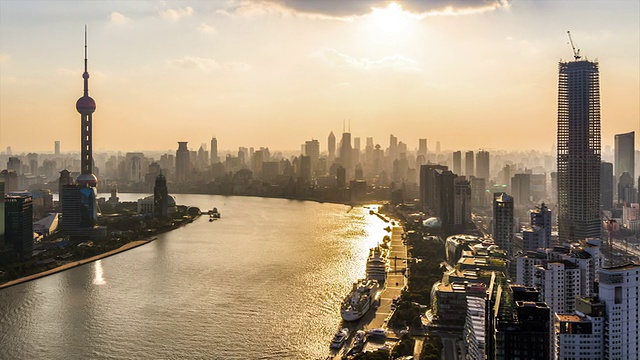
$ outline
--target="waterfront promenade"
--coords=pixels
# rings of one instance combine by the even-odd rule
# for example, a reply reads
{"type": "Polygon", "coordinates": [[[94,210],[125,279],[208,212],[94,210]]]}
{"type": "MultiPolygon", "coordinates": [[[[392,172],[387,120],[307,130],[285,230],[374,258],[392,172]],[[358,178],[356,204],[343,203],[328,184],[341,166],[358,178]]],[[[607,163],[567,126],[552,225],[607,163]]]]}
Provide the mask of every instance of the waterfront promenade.
{"type": "Polygon", "coordinates": [[[345,324],[350,330],[350,337],[343,347],[337,352],[332,352],[332,359],[339,360],[349,351],[353,344],[353,336],[357,330],[367,330],[383,328],[387,331],[387,335],[386,339],[369,337],[367,342],[363,351],[375,351],[380,347],[388,343],[397,342],[400,337],[388,328],[388,322],[393,312],[392,308],[393,299],[398,298],[401,294],[403,289],[407,284],[407,278],[405,274],[407,270],[407,248],[402,239],[403,229],[402,224],[397,220],[390,220],[389,225],[391,228],[389,235],[391,239],[390,246],[390,268],[385,285],[379,296],[380,303],[376,310],[372,310],[361,319],[353,324],[345,324]],[[394,225],[390,224],[393,221],[394,225]]]}
{"type": "Polygon", "coordinates": [[[16,285],[50,275],[69,269],[89,263],[129,250],[148,243],[154,240],[155,239],[139,240],[130,242],[116,249],[84,259],[67,263],[63,265],[44,271],[34,274],[9,281],[0,285],[0,289],[1,289],[16,285]]]}

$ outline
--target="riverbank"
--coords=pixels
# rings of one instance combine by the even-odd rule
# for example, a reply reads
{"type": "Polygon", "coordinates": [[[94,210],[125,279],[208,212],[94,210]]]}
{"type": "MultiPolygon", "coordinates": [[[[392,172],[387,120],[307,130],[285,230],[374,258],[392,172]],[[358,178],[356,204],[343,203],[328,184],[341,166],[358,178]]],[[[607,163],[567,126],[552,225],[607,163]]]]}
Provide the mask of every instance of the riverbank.
{"type": "Polygon", "coordinates": [[[56,267],[17,278],[0,284],[0,290],[51,275],[76,267],[118,254],[125,251],[144,245],[155,240],[155,236],[177,229],[194,221],[200,217],[200,213],[196,215],[190,215],[188,221],[181,222],[178,226],[171,227],[165,230],[157,231],[150,235],[151,237],[144,239],[133,240],[119,247],[87,258],[69,262],[56,267]]]}
{"type": "Polygon", "coordinates": [[[157,238],[153,238],[148,240],[139,240],[130,242],[116,249],[84,259],[68,263],[45,271],[23,277],[0,284],[0,289],[6,288],[41,278],[47,276],[58,273],[62,271],[76,267],[102,259],[137,247],[149,243],[157,238]]]}

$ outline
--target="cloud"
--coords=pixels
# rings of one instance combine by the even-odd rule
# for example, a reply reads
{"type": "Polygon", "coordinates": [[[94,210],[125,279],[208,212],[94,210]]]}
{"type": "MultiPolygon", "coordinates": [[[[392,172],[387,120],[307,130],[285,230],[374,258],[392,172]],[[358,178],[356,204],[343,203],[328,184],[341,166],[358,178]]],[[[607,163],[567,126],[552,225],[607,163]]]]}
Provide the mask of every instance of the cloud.
{"type": "Polygon", "coordinates": [[[326,49],[321,52],[315,54],[312,56],[320,58],[332,65],[338,67],[349,67],[364,70],[389,69],[405,71],[421,71],[416,61],[410,58],[397,54],[387,56],[377,60],[372,60],[365,58],[358,59],[339,52],[333,49],[326,49]]]}
{"type": "Polygon", "coordinates": [[[168,20],[175,21],[177,21],[184,17],[192,16],[193,12],[193,8],[189,7],[184,7],[186,8],[181,8],[173,9],[169,8],[165,10],[158,10],[159,14],[164,18],[168,20]]]}
{"type": "Polygon", "coordinates": [[[7,54],[0,54],[0,63],[5,63],[10,61],[11,59],[11,57],[7,54]]]}
{"type": "Polygon", "coordinates": [[[231,6],[223,10],[218,10],[218,13],[234,16],[276,15],[285,17],[290,16],[313,18],[317,19],[350,20],[370,14],[376,9],[382,9],[392,6],[399,6],[407,13],[422,19],[434,16],[449,16],[468,15],[497,10],[503,8],[509,8],[511,0],[413,0],[395,1],[383,0],[337,1],[315,0],[274,0],[250,1],[240,0],[242,1],[231,2],[231,6]]]}
{"type": "Polygon", "coordinates": [[[217,13],[231,17],[244,17],[267,16],[292,17],[332,20],[351,20],[353,19],[350,17],[335,16],[328,14],[303,12],[297,9],[288,7],[283,3],[275,1],[245,1],[243,0],[238,2],[232,2],[228,8],[216,10],[217,13]]]}
{"type": "Polygon", "coordinates": [[[110,14],[109,19],[111,23],[120,24],[124,24],[130,21],[131,20],[121,13],[115,11],[110,14]]]}
{"type": "Polygon", "coordinates": [[[238,72],[246,71],[251,69],[251,65],[243,62],[227,62],[220,64],[214,59],[190,56],[186,56],[182,58],[167,61],[167,65],[184,69],[193,70],[199,70],[208,73],[215,70],[223,69],[238,72]]]}
{"type": "Polygon", "coordinates": [[[200,32],[208,34],[213,34],[217,33],[216,29],[212,26],[202,23],[197,28],[200,32]]]}

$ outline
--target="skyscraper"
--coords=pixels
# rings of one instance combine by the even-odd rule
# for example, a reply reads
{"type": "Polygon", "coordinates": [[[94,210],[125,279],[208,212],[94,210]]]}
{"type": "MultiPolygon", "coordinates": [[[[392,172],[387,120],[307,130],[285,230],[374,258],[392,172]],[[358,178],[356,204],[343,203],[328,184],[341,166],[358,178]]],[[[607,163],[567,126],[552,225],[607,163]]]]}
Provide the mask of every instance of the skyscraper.
{"type": "Polygon", "coordinates": [[[31,196],[6,196],[4,200],[5,204],[5,221],[6,219],[5,230],[6,242],[13,246],[13,252],[22,260],[30,258],[33,250],[33,206],[31,196]]]}
{"type": "Polygon", "coordinates": [[[458,175],[461,175],[461,167],[462,155],[461,151],[457,151],[453,152],[453,172],[458,175]]]}
{"type": "Polygon", "coordinates": [[[580,59],[577,55],[575,61],[559,62],[557,148],[558,190],[558,228],[560,242],[600,236],[600,174],[601,148],[599,78],[598,63],[580,59]]]}
{"type": "Polygon", "coordinates": [[[493,210],[493,236],[495,244],[507,252],[507,253],[510,258],[513,254],[513,244],[514,222],[514,203],[513,198],[505,193],[494,193],[493,210]]]}
{"type": "Polygon", "coordinates": [[[335,136],[332,131],[331,131],[328,137],[328,151],[329,163],[332,163],[335,158],[336,144],[336,140],[335,136]]]}
{"type": "Polygon", "coordinates": [[[475,170],[474,153],[473,151],[468,151],[466,152],[465,153],[465,173],[464,175],[468,177],[473,176],[474,176],[475,173],[474,168],[475,170]]]}
{"type": "Polygon", "coordinates": [[[628,133],[620,134],[615,134],[615,149],[614,160],[616,184],[620,181],[620,176],[626,171],[635,182],[634,162],[635,164],[635,132],[633,131],[628,133]]]}
{"type": "Polygon", "coordinates": [[[190,155],[189,151],[187,147],[188,142],[178,142],[178,148],[176,152],[176,180],[180,182],[187,180],[190,169],[190,155]]]}
{"type": "Polygon", "coordinates": [[[154,195],[154,216],[158,218],[168,218],[168,191],[167,186],[166,179],[161,171],[155,178],[154,195]]]}
{"type": "Polygon", "coordinates": [[[218,148],[217,139],[213,136],[210,143],[210,164],[214,164],[220,162],[218,155],[218,148]]]}
{"type": "Polygon", "coordinates": [[[55,141],[54,144],[54,154],[57,156],[61,155],[60,154],[60,141],[55,141]]]}
{"type": "Polygon", "coordinates": [[[476,155],[476,177],[483,178],[489,181],[490,179],[490,166],[489,153],[488,151],[480,150],[476,155]]]}
{"type": "Polygon", "coordinates": [[[419,139],[419,146],[418,150],[417,155],[421,155],[425,157],[426,159],[427,151],[427,139],[419,139]]]}
{"type": "Polygon", "coordinates": [[[351,133],[345,132],[342,135],[341,144],[339,152],[340,159],[340,163],[345,169],[346,180],[350,180],[353,175],[353,167],[352,154],[353,152],[351,142],[351,133]]]}
{"type": "Polygon", "coordinates": [[[614,181],[613,164],[608,162],[603,161],[601,164],[601,172],[600,176],[601,188],[601,204],[603,210],[611,210],[613,206],[614,192],[614,181]]]}

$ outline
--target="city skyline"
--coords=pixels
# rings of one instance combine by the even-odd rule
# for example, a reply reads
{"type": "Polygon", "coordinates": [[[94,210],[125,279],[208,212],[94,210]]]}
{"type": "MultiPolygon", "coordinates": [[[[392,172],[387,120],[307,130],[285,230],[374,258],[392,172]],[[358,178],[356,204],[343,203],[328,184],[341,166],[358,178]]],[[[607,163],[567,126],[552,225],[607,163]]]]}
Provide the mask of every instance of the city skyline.
{"type": "Polygon", "coordinates": [[[343,120],[350,120],[353,137],[371,136],[384,147],[391,132],[411,149],[418,148],[418,138],[427,138],[430,151],[439,140],[443,149],[499,149],[514,150],[551,149],[555,140],[557,61],[573,57],[565,30],[572,30],[575,42],[589,60],[599,58],[602,80],[602,147],[613,145],[613,135],[639,130],[638,4],[631,2],[546,3],[449,1],[450,7],[407,2],[372,1],[341,4],[317,2],[95,2],[1,2],[0,27],[4,36],[0,51],[0,150],[10,146],[17,152],[51,150],[54,141],[61,141],[64,152],[80,148],[75,109],[68,103],[79,96],[77,82],[83,72],[77,45],[83,25],[88,24],[93,91],[100,100],[100,118],[94,123],[95,151],[174,149],[177,141],[189,141],[194,148],[216,136],[220,149],[232,149],[249,144],[281,150],[295,150],[308,139],[319,139],[323,152],[330,130],[340,137],[343,120]],[[539,130],[535,137],[528,134],[533,121],[539,130]],[[515,136],[491,138],[499,130],[515,136]],[[22,136],[26,128],[38,141],[22,136]],[[139,136],[152,131],[154,136],[139,136]]]}

